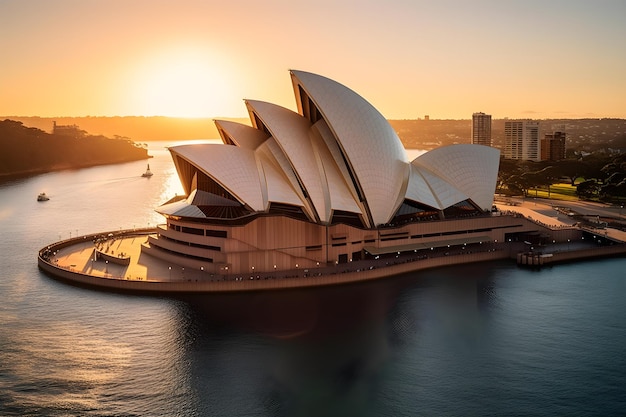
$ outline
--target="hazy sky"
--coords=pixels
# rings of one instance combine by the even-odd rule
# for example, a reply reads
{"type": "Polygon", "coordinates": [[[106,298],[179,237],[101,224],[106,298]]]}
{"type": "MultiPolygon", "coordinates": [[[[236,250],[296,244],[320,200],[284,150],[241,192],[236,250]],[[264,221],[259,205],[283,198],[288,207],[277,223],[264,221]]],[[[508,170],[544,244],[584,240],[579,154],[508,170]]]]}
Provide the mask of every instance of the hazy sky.
{"type": "Polygon", "coordinates": [[[176,0],[0,0],[0,115],[76,116],[151,115],[210,117],[238,117],[247,115],[242,99],[249,98],[272,102],[293,109],[295,105],[288,70],[292,68],[319,73],[343,83],[363,96],[390,119],[424,117],[469,119],[473,112],[482,111],[499,118],[533,118],[626,117],[626,0],[426,0],[305,0],[176,0]]]}

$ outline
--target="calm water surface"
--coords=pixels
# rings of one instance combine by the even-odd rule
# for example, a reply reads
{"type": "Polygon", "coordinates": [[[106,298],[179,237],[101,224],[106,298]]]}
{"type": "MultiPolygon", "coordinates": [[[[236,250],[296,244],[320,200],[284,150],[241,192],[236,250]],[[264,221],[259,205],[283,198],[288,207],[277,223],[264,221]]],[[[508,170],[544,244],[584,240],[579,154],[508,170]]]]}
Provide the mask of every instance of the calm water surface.
{"type": "Polygon", "coordinates": [[[153,209],[182,191],[165,143],[150,143],[152,179],[141,178],[146,161],[42,175],[0,184],[0,415],[100,416],[191,415],[241,416],[620,415],[626,414],[626,259],[601,260],[529,271],[504,262],[438,269],[370,284],[325,289],[239,295],[170,298],[121,295],[68,286],[39,273],[36,263],[37,251],[46,244],[72,236],[123,228],[153,226],[164,221],[153,209]],[[37,194],[44,191],[52,198],[46,203],[35,202],[37,194]]]}

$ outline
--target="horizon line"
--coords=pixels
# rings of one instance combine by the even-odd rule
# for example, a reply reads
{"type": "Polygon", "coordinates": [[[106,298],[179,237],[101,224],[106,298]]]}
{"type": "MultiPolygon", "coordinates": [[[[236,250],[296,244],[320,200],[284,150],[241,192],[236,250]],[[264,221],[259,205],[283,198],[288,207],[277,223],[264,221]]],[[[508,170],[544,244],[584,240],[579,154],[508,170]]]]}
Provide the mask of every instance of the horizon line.
{"type": "MultiPolygon", "coordinates": [[[[51,119],[74,118],[91,119],[102,118],[142,118],[146,119],[153,118],[161,118],[185,120],[213,120],[236,119],[242,119],[249,120],[248,116],[195,116],[191,117],[159,115],[106,115],[60,116],[47,116],[31,115],[27,116],[23,115],[1,115],[0,119],[4,120],[14,118],[28,118],[51,119]]],[[[588,116],[586,117],[546,117],[542,118],[522,117],[504,117],[496,118],[492,117],[492,120],[608,120],[626,120],[626,116],[622,117],[608,116],[588,116]]],[[[472,117],[466,118],[436,118],[430,117],[426,118],[422,117],[412,118],[389,118],[385,117],[386,120],[401,121],[471,121],[472,117]]]]}

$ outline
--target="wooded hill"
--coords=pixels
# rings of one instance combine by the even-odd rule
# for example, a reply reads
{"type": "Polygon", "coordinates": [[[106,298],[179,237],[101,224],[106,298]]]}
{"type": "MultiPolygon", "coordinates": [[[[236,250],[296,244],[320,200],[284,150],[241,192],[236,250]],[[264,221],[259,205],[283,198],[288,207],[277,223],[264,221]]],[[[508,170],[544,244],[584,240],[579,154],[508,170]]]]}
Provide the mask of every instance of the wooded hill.
{"type": "Polygon", "coordinates": [[[103,136],[93,136],[77,128],[54,134],[47,133],[39,129],[25,126],[20,122],[6,119],[0,122],[0,176],[8,176],[40,173],[64,169],[72,169],[100,165],[127,162],[149,158],[147,149],[139,146],[129,139],[120,137],[110,138],[103,136]]]}

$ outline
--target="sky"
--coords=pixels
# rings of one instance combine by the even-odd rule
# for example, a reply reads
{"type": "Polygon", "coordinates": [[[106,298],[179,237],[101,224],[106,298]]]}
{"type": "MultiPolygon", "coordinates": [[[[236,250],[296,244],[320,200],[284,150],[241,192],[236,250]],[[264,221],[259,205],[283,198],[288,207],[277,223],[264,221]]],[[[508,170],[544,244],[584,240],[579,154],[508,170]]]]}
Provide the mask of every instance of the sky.
{"type": "Polygon", "coordinates": [[[247,117],[244,99],[263,100],[295,110],[295,101],[288,70],[295,69],[317,73],[338,81],[362,95],[388,119],[470,119],[473,112],[485,112],[496,118],[565,118],[626,117],[626,1],[622,0],[383,0],[220,0],[0,0],[0,115],[55,117],[66,116],[108,116],[247,117]]]}

